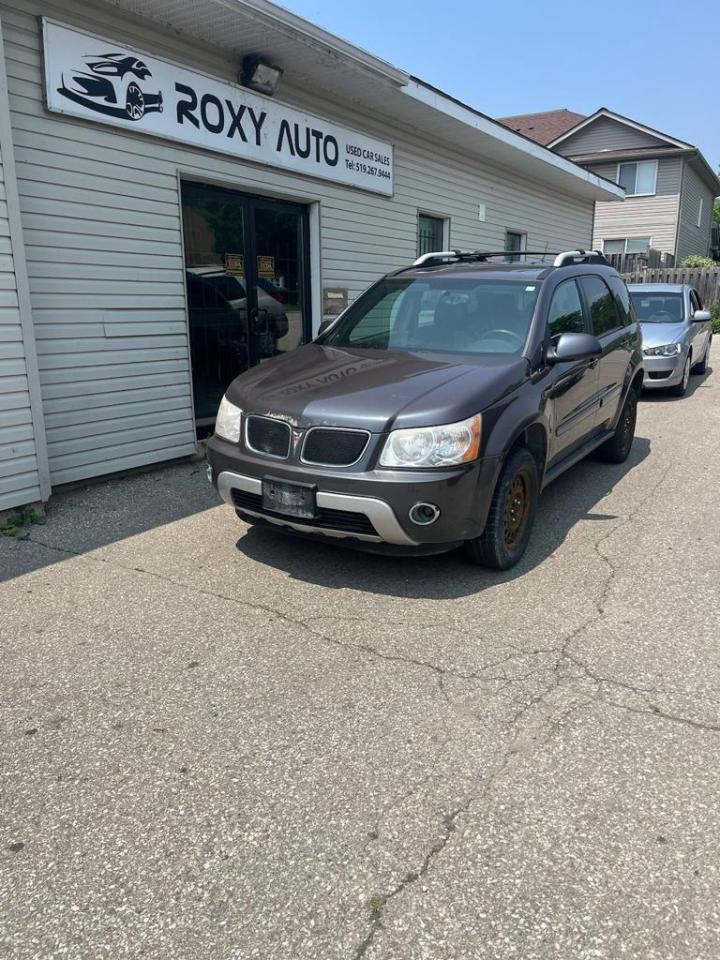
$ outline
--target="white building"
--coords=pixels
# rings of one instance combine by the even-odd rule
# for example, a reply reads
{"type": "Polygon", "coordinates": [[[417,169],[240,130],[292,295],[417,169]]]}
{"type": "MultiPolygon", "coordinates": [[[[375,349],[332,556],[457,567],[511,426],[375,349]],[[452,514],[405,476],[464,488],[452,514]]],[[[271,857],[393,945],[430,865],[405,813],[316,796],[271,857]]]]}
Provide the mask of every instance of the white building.
{"type": "Polygon", "coordinates": [[[264,0],[118,0],[106,3],[75,0],[0,0],[0,177],[0,509],[45,499],[63,483],[192,454],[227,382],[248,365],[310,338],[324,315],[336,312],[382,273],[409,262],[427,247],[554,250],[591,245],[594,202],[621,199],[623,190],[388,64],[264,0]],[[253,56],[284,71],[272,98],[239,84],[263,79],[253,56]]]}

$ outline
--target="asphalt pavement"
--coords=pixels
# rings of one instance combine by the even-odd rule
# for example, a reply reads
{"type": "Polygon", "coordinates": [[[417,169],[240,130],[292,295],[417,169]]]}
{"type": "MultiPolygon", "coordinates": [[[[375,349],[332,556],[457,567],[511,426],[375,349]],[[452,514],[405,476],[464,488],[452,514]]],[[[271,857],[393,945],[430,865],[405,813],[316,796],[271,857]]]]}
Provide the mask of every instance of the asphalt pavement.
{"type": "Polygon", "coordinates": [[[518,568],[502,575],[467,566],[457,554],[412,560],[375,557],[244,526],[210,489],[201,464],[181,464],[58,494],[28,540],[0,539],[0,946],[2,960],[247,960],[628,960],[718,960],[720,945],[720,374],[695,377],[685,400],[656,396],[642,401],[633,455],[625,466],[583,462],[544,492],[529,553],[518,568]]]}

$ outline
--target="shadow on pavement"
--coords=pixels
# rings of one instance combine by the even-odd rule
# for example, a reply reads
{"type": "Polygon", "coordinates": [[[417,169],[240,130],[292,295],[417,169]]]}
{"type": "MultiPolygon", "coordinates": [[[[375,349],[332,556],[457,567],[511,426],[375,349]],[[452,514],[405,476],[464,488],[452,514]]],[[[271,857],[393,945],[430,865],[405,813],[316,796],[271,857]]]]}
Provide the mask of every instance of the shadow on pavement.
{"type": "Polygon", "coordinates": [[[31,538],[47,548],[38,547],[32,542],[17,541],[0,535],[0,583],[60,561],[73,554],[83,554],[218,506],[220,501],[214,490],[206,480],[204,463],[181,461],[131,475],[120,476],[59,491],[48,503],[46,525],[31,528],[31,538]]]}
{"type": "Polygon", "coordinates": [[[476,594],[482,590],[521,577],[542,562],[560,546],[576,523],[582,520],[605,522],[616,518],[612,515],[592,512],[595,505],[605,497],[626,474],[644,460],[650,453],[650,439],[636,436],[630,459],[623,465],[610,465],[592,460],[583,461],[563,475],[543,492],[528,552],[518,566],[506,572],[489,571],[466,563],[459,551],[422,558],[402,558],[373,555],[263,527],[250,527],[236,547],[250,559],[283,571],[295,579],[330,588],[351,588],[381,595],[407,598],[450,599],[476,594]]]}

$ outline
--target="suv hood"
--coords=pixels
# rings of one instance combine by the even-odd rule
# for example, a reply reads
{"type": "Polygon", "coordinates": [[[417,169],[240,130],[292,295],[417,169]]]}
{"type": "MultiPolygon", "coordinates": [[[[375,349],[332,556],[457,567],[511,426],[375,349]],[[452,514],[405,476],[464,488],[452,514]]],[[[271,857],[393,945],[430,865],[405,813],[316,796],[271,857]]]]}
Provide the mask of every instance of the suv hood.
{"type": "Polygon", "coordinates": [[[516,356],[493,357],[444,355],[331,347],[312,343],[251,369],[234,380],[227,391],[228,399],[246,412],[280,418],[299,428],[320,425],[330,425],[362,428],[380,434],[392,428],[424,426],[458,421],[483,410],[520,384],[527,375],[527,360],[516,356]]]}
{"type": "Polygon", "coordinates": [[[644,347],[653,347],[682,341],[688,332],[688,326],[683,323],[640,323],[644,347]]]}

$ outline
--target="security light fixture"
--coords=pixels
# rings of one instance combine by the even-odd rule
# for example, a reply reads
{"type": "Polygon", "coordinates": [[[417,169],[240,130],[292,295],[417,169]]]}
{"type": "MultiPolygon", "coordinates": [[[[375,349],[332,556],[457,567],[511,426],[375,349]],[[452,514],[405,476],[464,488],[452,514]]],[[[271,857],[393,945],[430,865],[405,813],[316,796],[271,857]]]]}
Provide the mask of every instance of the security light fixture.
{"type": "Polygon", "coordinates": [[[265,95],[272,96],[276,91],[283,72],[280,68],[272,65],[257,55],[249,55],[243,58],[239,79],[241,84],[265,95]]]}

